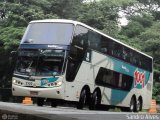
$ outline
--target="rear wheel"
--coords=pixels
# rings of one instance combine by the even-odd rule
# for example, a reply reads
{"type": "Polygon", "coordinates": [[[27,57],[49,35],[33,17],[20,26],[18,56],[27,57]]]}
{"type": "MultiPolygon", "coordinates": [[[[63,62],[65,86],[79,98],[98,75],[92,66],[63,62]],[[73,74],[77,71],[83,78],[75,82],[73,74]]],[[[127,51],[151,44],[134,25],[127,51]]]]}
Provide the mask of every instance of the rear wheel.
{"type": "Polygon", "coordinates": [[[77,105],[77,109],[83,109],[83,108],[87,101],[87,91],[84,89],[83,89],[80,95],[80,97],[79,101],[77,105]]]}
{"type": "Polygon", "coordinates": [[[100,105],[101,101],[101,97],[98,93],[98,91],[95,91],[92,96],[91,99],[91,101],[89,107],[90,110],[94,110],[98,108],[100,105]]]}
{"type": "Polygon", "coordinates": [[[131,112],[135,112],[136,110],[136,100],[133,96],[130,102],[129,112],[130,111],[131,112]]]}
{"type": "Polygon", "coordinates": [[[136,111],[138,112],[142,110],[142,99],[139,98],[137,101],[136,111]]]}
{"type": "Polygon", "coordinates": [[[44,98],[37,98],[37,105],[39,106],[43,106],[44,104],[44,98]]]}

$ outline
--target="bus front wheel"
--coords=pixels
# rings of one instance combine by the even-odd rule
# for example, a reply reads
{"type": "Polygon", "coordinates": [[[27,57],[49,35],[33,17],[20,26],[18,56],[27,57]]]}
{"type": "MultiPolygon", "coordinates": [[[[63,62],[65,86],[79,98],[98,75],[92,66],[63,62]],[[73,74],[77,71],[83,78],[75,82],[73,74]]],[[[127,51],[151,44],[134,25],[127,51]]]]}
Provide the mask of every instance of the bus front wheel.
{"type": "Polygon", "coordinates": [[[83,108],[87,101],[87,91],[84,89],[83,89],[80,95],[80,97],[77,107],[77,109],[83,109],[83,108]]]}

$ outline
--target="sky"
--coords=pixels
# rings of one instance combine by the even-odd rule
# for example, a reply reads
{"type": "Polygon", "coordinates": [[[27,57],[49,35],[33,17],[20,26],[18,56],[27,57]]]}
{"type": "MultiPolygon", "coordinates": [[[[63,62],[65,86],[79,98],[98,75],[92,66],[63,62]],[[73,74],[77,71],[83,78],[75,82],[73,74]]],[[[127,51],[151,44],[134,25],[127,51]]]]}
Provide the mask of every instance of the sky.
{"type": "Polygon", "coordinates": [[[128,20],[126,18],[124,13],[120,11],[119,14],[120,18],[119,21],[121,26],[124,26],[128,24],[128,20]]]}

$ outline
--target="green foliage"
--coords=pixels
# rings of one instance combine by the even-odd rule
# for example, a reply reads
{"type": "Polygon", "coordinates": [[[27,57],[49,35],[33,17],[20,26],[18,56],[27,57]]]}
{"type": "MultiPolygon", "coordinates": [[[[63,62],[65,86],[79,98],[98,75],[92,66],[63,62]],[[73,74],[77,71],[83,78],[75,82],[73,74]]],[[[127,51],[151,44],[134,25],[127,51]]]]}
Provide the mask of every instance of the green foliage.
{"type": "Polygon", "coordinates": [[[135,21],[142,25],[144,28],[149,27],[151,27],[153,23],[153,18],[154,20],[153,16],[152,16],[148,14],[143,14],[143,13],[139,15],[134,15],[129,17],[128,20],[129,18],[130,22],[135,22],[135,21]]]}
{"type": "Polygon", "coordinates": [[[159,93],[160,89],[159,85],[160,87],[160,83],[155,83],[153,89],[153,99],[157,99],[155,100],[160,101],[160,94],[159,93]]]}
{"type": "Polygon", "coordinates": [[[139,35],[143,32],[144,32],[146,28],[151,27],[153,23],[153,17],[150,15],[144,14],[140,14],[142,15],[134,15],[129,17],[129,22],[127,26],[123,26],[121,31],[121,35],[122,34],[129,37],[129,38],[133,38],[138,36],[139,35]]]}
{"type": "Polygon", "coordinates": [[[129,2],[131,3],[126,5],[124,3],[124,5],[122,9],[123,9],[123,13],[124,11],[126,15],[127,13],[127,16],[131,16],[139,14],[144,14],[142,13],[148,14],[152,14],[153,16],[153,13],[159,11],[160,5],[160,4],[159,0],[134,0],[133,2],[129,2]]]}
{"type": "Polygon", "coordinates": [[[153,56],[156,63],[158,62],[156,61],[159,61],[158,63],[160,63],[160,52],[159,53],[160,47],[160,33],[159,35],[160,31],[160,22],[158,21],[156,22],[154,22],[154,24],[139,36],[139,39],[145,42],[146,46],[144,47],[144,51],[148,52],[149,53],[153,56]]]}
{"type": "Polygon", "coordinates": [[[77,20],[87,24],[95,28],[100,30],[109,35],[114,36],[117,34],[118,34],[118,28],[117,19],[119,18],[118,13],[119,8],[118,4],[116,4],[111,0],[102,0],[98,2],[91,2],[83,5],[80,9],[80,13],[84,13],[78,15],[78,19],[77,20]]]}
{"type": "Polygon", "coordinates": [[[122,112],[120,108],[114,107],[116,108],[109,109],[110,112],[122,112]]]}
{"type": "Polygon", "coordinates": [[[14,1],[6,2],[0,2],[0,6],[1,6],[0,10],[4,12],[5,15],[1,21],[1,23],[0,24],[4,26],[9,26],[11,25],[15,27],[22,27],[27,26],[28,22],[30,22],[32,20],[42,19],[53,18],[58,18],[58,16],[57,15],[52,13],[53,12],[45,12],[50,10],[47,9],[50,3],[45,0],[39,0],[38,2],[34,0],[23,0],[24,2],[17,0],[14,1]]]}
{"type": "Polygon", "coordinates": [[[123,29],[121,33],[126,36],[130,38],[137,37],[135,36],[140,35],[140,33],[144,31],[144,29],[143,25],[138,22],[134,21],[132,22],[131,22],[126,26],[123,27],[122,29],[123,29]]]}
{"type": "Polygon", "coordinates": [[[18,46],[22,37],[22,36],[24,33],[25,28],[23,27],[18,27],[16,28],[12,26],[3,28],[0,29],[1,37],[0,35],[0,40],[3,45],[3,47],[5,50],[10,49],[12,49],[16,46],[18,46]]]}
{"type": "Polygon", "coordinates": [[[80,10],[83,2],[83,0],[50,0],[50,5],[51,5],[49,10],[52,11],[53,14],[56,14],[60,17],[58,18],[75,19],[73,20],[77,19],[77,17],[79,13],[79,8],[80,10]]]}

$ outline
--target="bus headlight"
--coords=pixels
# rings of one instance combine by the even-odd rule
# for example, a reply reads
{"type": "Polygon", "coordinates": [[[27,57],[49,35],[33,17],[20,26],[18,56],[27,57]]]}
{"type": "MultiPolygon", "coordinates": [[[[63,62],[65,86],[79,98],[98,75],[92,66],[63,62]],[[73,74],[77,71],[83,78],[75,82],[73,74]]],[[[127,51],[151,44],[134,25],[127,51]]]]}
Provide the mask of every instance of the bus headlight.
{"type": "Polygon", "coordinates": [[[60,82],[50,83],[47,85],[50,87],[58,87],[62,85],[62,82],[58,81],[60,82]]]}
{"type": "Polygon", "coordinates": [[[61,86],[62,84],[62,82],[57,82],[57,85],[55,86],[61,86]]]}
{"type": "Polygon", "coordinates": [[[12,83],[16,85],[20,85],[20,86],[24,84],[20,81],[18,80],[12,80],[12,83]]]}
{"type": "Polygon", "coordinates": [[[15,83],[18,81],[14,80],[12,82],[13,84],[17,84],[15,83]]]}

